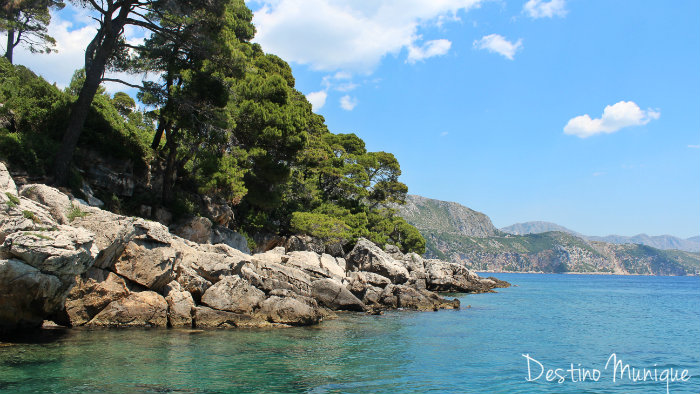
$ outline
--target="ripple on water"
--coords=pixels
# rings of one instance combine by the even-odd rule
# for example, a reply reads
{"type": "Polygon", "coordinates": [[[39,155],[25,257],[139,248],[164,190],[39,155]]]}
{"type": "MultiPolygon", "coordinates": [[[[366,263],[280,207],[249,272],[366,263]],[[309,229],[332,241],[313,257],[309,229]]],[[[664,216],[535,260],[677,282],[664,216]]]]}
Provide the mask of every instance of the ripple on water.
{"type": "Polygon", "coordinates": [[[608,371],[599,382],[571,383],[526,382],[527,370],[523,354],[530,354],[549,368],[566,368],[572,363],[602,370],[609,355],[614,352],[633,367],[688,368],[693,378],[685,384],[672,383],[670,393],[700,393],[700,278],[684,278],[503,274],[502,278],[520,285],[494,294],[460,296],[462,303],[473,308],[429,313],[390,312],[380,316],[344,314],[317,327],[265,330],[194,331],[190,330],[70,330],[44,338],[30,338],[0,347],[0,393],[8,393],[305,393],[587,393],[664,394],[666,386],[659,382],[612,382],[608,371]]]}

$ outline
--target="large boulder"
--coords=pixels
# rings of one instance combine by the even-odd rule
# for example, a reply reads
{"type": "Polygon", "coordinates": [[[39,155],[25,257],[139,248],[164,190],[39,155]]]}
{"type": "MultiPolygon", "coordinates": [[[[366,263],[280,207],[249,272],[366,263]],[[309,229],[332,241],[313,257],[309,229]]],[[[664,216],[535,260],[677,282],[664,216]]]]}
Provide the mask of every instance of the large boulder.
{"type": "Polygon", "coordinates": [[[359,299],[368,307],[375,309],[381,309],[380,298],[384,288],[391,284],[391,281],[387,278],[377,274],[369,272],[357,271],[359,272],[350,272],[347,286],[348,290],[359,299]]]}
{"type": "Polygon", "coordinates": [[[342,263],[338,263],[338,259],[328,254],[322,254],[320,257],[320,267],[325,270],[333,277],[339,279],[345,278],[347,274],[346,272],[344,259],[341,258],[342,263]]]}
{"type": "Polygon", "coordinates": [[[293,297],[286,297],[272,296],[262,302],[258,315],[264,317],[268,322],[294,326],[300,326],[316,324],[320,322],[323,316],[319,310],[317,305],[308,299],[293,297]]]}
{"type": "Polygon", "coordinates": [[[6,193],[8,193],[16,197],[18,196],[18,191],[16,185],[7,168],[3,162],[0,162],[0,201],[4,202],[8,200],[6,193]]]}
{"type": "Polygon", "coordinates": [[[292,266],[303,270],[314,278],[328,278],[334,276],[329,270],[322,266],[320,257],[317,253],[308,251],[292,251],[282,258],[282,262],[286,265],[292,266]]]}
{"type": "Polygon", "coordinates": [[[0,331],[17,329],[25,327],[35,327],[40,326],[45,317],[49,316],[61,308],[65,297],[65,284],[55,276],[43,273],[38,269],[15,259],[1,259],[0,264],[0,331]]]}
{"type": "Polygon", "coordinates": [[[174,246],[180,253],[182,257],[179,266],[190,269],[199,276],[212,283],[216,283],[225,277],[233,275],[239,268],[243,264],[251,260],[251,256],[225,245],[209,245],[205,244],[197,245],[189,245],[182,243],[175,243],[174,246]]]}
{"type": "Polygon", "coordinates": [[[174,281],[164,287],[165,300],[168,306],[168,322],[171,327],[193,327],[193,315],[195,308],[195,304],[192,296],[189,292],[182,289],[178,282],[174,281]]]}
{"type": "Polygon", "coordinates": [[[288,251],[300,251],[313,252],[317,254],[321,254],[325,252],[325,246],[322,240],[305,235],[293,235],[288,238],[285,246],[288,251]]]}
{"type": "MultiPolygon", "coordinates": [[[[153,251],[157,249],[171,247],[174,239],[166,227],[159,223],[142,219],[123,216],[81,204],[74,199],[73,203],[76,211],[81,212],[71,221],[71,226],[84,228],[95,234],[95,243],[100,252],[96,259],[95,264],[98,268],[111,269],[116,261],[122,254],[130,243],[145,249],[153,251]]],[[[172,255],[172,251],[163,251],[163,255],[167,258],[172,255]]]]}
{"type": "Polygon", "coordinates": [[[228,311],[238,313],[252,313],[265,298],[265,293],[250,284],[248,281],[237,276],[229,276],[216,283],[205,292],[201,300],[203,304],[215,309],[228,311]]]}
{"type": "Polygon", "coordinates": [[[223,227],[228,226],[230,222],[234,219],[234,212],[226,201],[222,198],[203,195],[201,198],[204,212],[207,217],[212,218],[213,222],[218,225],[223,227]]]}
{"type": "Polygon", "coordinates": [[[193,268],[180,264],[176,265],[176,280],[183,290],[189,292],[197,303],[201,303],[201,298],[208,288],[212,286],[212,283],[199,275],[197,273],[193,268]]]}
{"type": "Polygon", "coordinates": [[[312,296],[322,305],[334,310],[364,311],[366,309],[364,304],[356,297],[344,286],[335,280],[331,279],[322,279],[312,282],[312,296]]]}
{"type": "Polygon", "coordinates": [[[367,271],[376,273],[391,279],[392,283],[399,284],[405,283],[409,278],[409,272],[402,264],[394,259],[372,242],[363,238],[360,238],[354,248],[346,257],[349,270],[360,271],[367,271]]]}
{"type": "Polygon", "coordinates": [[[166,245],[147,242],[142,242],[137,240],[126,245],[122,253],[110,268],[114,272],[124,277],[149,289],[160,292],[164,286],[175,278],[174,267],[179,256],[175,249],[166,245]]]}
{"type": "Polygon", "coordinates": [[[2,254],[6,256],[12,256],[38,269],[44,273],[54,275],[71,283],[73,277],[86,271],[93,263],[98,252],[93,243],[94,236],[84,229],[61,225],[55,225],[48,229],[41,224],[37,224],[34,228],[30,227],[4,236],[4,242],[0,248],[2,254]]]}
{"type": "Polygon", "coordinates": [[[210,244],[224,244],[230,247],[238,250],[246,254],[252,254],[248,246],[248,240],[241,234],[221,226],[213,226],[210,238],[210,244]]]}
{"type": "Polygon", "coordinates": [[[490,291],[493,287],[486,283],[482,283],[480,277],[475,273],[458,264],[445,262],[437,260],[425,260],[425,268],[428,275],[427,284],[427,288],[434,291],[453,292],[480,293],[490,291]]]}
{"type": "Polygon", "coordinates": [[[142,292],[135,292],[124,298],[110,303],[105,308],[86,324],[87,326],[102,327],[167,327],[167,316],[168,304],[162,296],[152,291],[144,291],[142,292]]]}
{"type": "MultiPolygon", "coordinates": [[[[0,329],[9,330],[25,327],[39,327],[42,321],[61,311],[69,291],[75,282],[75,276],[81,274],[93,265],[98,252],[93,234],[85,229],[59,224],[52,213],[50,207],[19,194],[4,164],[0,163],[0,187],[5,191],[0,193],[0,200],[4,205],[0,212],[0,294],[0,329]]],[[[47,193],[24,193],[40,200],[37,196],[54,196],[41,201],[51,204],[61,199],[57,191],[41,188],[47,193]]],[[[57,207],[62,203],[55,203],[57,207]]]]}
{"type": "Polygon", "coordinates": [[[182,221],[178,224],[170,227],[173,233],[183,238],[200,244],[209,242],[212,234],[212,222],[205,217],[195,216],[182,221]]]}
{"type": "Polygon", "coordinates": [[[194,314],[194,326],[197,328],[247,328],[268,327],[272,325],[265,320],[246,314],[241,314],[228,311],[222,311],[203,306],[196,306],[194,314]]]}
{"type": "Polygon", "coordinates": [[[116,274],[94,267],[76,278],[76,284],[69,293],[65,305],[65,309],[68,320],[66,323],[72,326],[78,326],[83,325],[89,321],[113,301],[119,300],[128,296],[130,292],[124,279],[116,274]]]}
{"type": "Polygon", "coordinates": [[[459,300],[455,299],[450,301],[443,298],[432,292],[425,290],[420,290],[404,285],[392,285],[386,286],[380,296],[379,303],[390,308],[400,308],[423,311],[434,311],[440,309],[459,309],[460,304],[459,300]]]}
{"type": "Polygon", "coordinates": [[[55,221],[60,224],[69,224],[69,220],[67,214],[71,208],[71,203],[68,197],[57,189],[43,184],[31,184],[22,186],[19,190],[19,194],[22,196],[39,203],[47,207],[50,214],[55,221]]]}
{"type": "Polygon", "coordinates": [[[291,266],[260,260],[254,257],[251,262],[242,264],[236,273],[246,280],[254,286],[268,293],[276,289],[283,289],[292,291],[297,294],[308,297],[311,297],[311,285],[312,279],[308,273],[300,269],[291,266]]]}

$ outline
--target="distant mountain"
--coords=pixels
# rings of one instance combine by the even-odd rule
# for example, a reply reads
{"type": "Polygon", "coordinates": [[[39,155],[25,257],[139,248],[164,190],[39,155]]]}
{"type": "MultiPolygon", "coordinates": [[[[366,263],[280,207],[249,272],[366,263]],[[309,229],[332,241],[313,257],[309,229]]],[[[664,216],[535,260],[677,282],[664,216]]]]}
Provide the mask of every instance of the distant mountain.
{"type": "Polygon", "coordinates": [[[434,200],[419,196],[409,196],[407,204],[399,209],[398,213],[417,228],[426,239],[426,257],[446,259],[461,263],[472,269],[489,271],[540,272],[585,272],[660,275],[683,275],[700,273],[700,254],[674,250],[661,250],[650,246],[635,244],[618,244],[587,240],[572,231],[552,223],[540,222],[523,223],[500,230],[496,229],[486,215],[456,203],[434,200]],[[508,234],[505,230],[530,233],[520,235],[508,234]],[[546,229],[565,230],[539,232],[546,229]]]}
{"type": "Polygon", "coordinates": [[[700,252],[700,237],[696,237],[685,239],[669,235],[651,236],[644,234],[639,234],[634,236],[628,236],[610,235],[601,237],[597,236],[587,236],[586,238],[593,241],[598,241],[619,244],[641,244],[664,250],[681,250],[691,252],[700,252]]]}
{"type": "Polygon", "coordinates": [[[595,241],[619,244],[641,244],[664,250],[680,250],[690,252],[700,252],[700,236],[685,239],[669,235],[651,236],[644,234],[640,234],[633,236],[610,235],[606,236],[591,236],[583,235],[567,228],[550,222],[533,221],[531,222],[519,223],[500,229],[504,232],[515,235],[536,234],[552,231],[560,231],[584,238],[590,241],[595,241]]]}
{"type": "Polygon", "coordinates": [[[489,217],[482,213],[478,212],[454,202],[448,202],[431,199],[415,195],[408,195],[405,205],[399,207],[399,215],[419,229],[467,236],[484,237],[496,235],[500,233],[498,229],[494,227],[489,217]]]}
{"type": "Polygon", "coordinates": [[[529,221],[531,222],[517,223],[500,229],[501,231],[515,235],[538,234],[553,231],[558,231],[578,236],[582,235],[567,228],[551,222],[537,221],[529,221]]]}

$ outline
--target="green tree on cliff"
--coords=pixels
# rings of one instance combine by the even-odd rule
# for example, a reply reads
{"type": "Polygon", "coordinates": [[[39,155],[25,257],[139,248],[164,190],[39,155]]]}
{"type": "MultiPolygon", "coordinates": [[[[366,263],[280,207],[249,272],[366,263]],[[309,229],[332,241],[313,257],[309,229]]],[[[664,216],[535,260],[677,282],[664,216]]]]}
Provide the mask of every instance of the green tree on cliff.
{"type": "Polygon", "coordinates": [[[65,184],[68,178],[70,164],[92,102],[101,82],[112,80],[104,77],[105,71],[111,66],[118,64],[131,46],[124,39],[124,29],[128,26],[133,26],[151,31],[155,34],[172,34],[172,31],[168,31],[162,18],[167,15],[177,17],[195,14],[199,10],[203,9],[217,12],[218,0],[109,0],[105,2],[97,2],[90,0],[76,0],[82,5],[98,14],[99,27],[95,36],[86,48],[84,65],[85,73],[85,80],[71,109],[61,146],[56,156],[54,170],[55,183],[65,184]],[[154,18],[155,14],[160,18],[154,18]]]}
{"type": "Polygon", "coordinates": [[[63,0],[5,0],[0,8],[0,31],[6,32],[7,36],[5,56],[12,64],[14,49],[22,43],[31,53],[49,53],[54,51],[55,39],[49,35],[47,27],[51,19],[50,10],[61,10],[65,5],[63,0]]]}

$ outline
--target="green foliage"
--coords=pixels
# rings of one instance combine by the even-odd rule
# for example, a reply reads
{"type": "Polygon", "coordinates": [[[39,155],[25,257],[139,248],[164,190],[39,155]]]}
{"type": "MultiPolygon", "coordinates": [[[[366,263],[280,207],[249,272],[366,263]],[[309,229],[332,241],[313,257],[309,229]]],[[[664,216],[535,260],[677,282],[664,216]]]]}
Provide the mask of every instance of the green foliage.
{"type": "Polygon", "coordinates": [[[8,199],[8,201],[6,201],[6,206],[7,204],[8,208],[12,208],[17,207],[20,203],[20,201],[18,197],[9,192],[5,193],[8,199]]]}
{"type": "Polygon", "coordinates": [[[170,204],[169,207],[173,215],[173,219],[176,220],[187,217],[196,215],[198,212],[198,208],[197,203],[193,200],[192,196],[186,193],[179,193],[175,198],[170,204]]]}
{"type": "Polygon", "coordinates": [[[127,94],[123,92],[116,92],[112,98],[112,103],[115,108],[123,117],[128,118],[129,115],[134,112],[134,110],[136,107],[136,101],[127,94]]]}
{"type": "Polygon", "coordinates": [[[14,48],[22,43],[32,53],[49,53],[55,50],[55,39],[48,34],[48,26],[51,19],[50,9],[59,10],[65,6],[63,0],[35,0],[31,1],[12,1],[4,2],[0,10],[0,31],[5,31],[9,34],[5,57],[11,59],[14,48]]]}
{"type": "MultiPolygon", "coordinates": [[[[67,120],[67,115],[75,98],[71,93],[80,89],[84,73],[76,72],[70,86],[65,92],[50,84],[23,66],[13,66],[5,58],[0,58],[0,101],[3,105],[0,109],[0,118],[12,119],[14,126],[10,129],[4,128],[0,129],[0,154],[12,164],[24,169],[33,175],[42,175],[50,172],[53,164],[53,159],[58,149],[67,120]]],[[[106,156],[133,160],[138,170],[144,168],[152,155],[149,145],[153,132],[153,127],[143,120],[145,116],[140,112],[134,110],[126,120],[119,112],[109,97],[98,93],[90,110],[79,148],[93,150],[106,156]]]]}
{"type": "Polygon", "coordinates": [[[293,212],[291,220],[291,227],[295,232],[312,236],[312,237],[319,238],[329,243],[346,243],[352,236],[351,228],[341,220],[334,218],[330,216],[318,213],[302,212],[293,212]]]}
{"type": "Polygon", "coordinates": [[[192,161],[189,168],[198,186],[198,192],[202,194],[215,195],[221,196],[233,205],[237,205],[247,192],[243,180],[243,178],[247,170],[241,167],[241,160],[245,159],[245,152],[238,149],[236,153],[221,154],[219,155],[209,152],[205,152],[197,157],[198,161],[192,161]]]}
{"type": "Polygon", "coordinates": [[[43,240],[51,240],[54,239],[49,236],[40,233],[32,232],[27,233],[29,234],[43,240]]]}
{"type": "Polygon", "coordinates": [[[35,223],[40,223],[40,219],[32,212],[27,210],[23,210],[22,212],[24,217],[31,220],[35,223]]]}
{"type": "MultiPolygon", "coordinates": [[[[176,10],[160,9],[149,18],[161,27],[135,51],[136,56],[121,52],[109,66],[123,71],[157,73],[163,79],[146,83],[138,95],[139,100],[153,109],[149,112],[139,111],[133,99],[121,91],[110,98],[101,87],[95,96],[79,142],[78,159],[88,159],[79,150],[87,148],[113,158],[128,159],[144,169],[151,160],[161,161],[154,168],[165,168],[162,196],[149,196],[153,201],[138,201],[153,206],[161,204],[171,209],[175,218],[198,214],[197,194],[221,197],[233,206],[242,233],[275,232],[284,235],[302,233],[328,240],[353,242],[363,236],[381,245],[388,243],[397,245],[405,252],[424,252],[427,244],[419,232],[387,206],[404,203],[408,187],[399,180],[401,169],[392,153],[368,151],[363,140],[354,134],[331,134],[321,116],[314,114],[304,95],[296,89],[291,67],[279,57],[264,53],[259,45],[250,43],[255,33],[251,12],[242,0],[229,0],[215,3],[215,8],[182,13],[176,10]]],[[[12,130],[0,130],[0,153],[38,174],[45,174],[50,167],[66,126],[68,114],[85,81],[85,72],[78,69],[66,91],[60,91],[25,69],[0,63],[4,71],[0,78],[0,102],[6,103],[2,111],[13,111],[16,127],[12,130]]],[[[138,197],[124,201],[106,195],[100,196],[111,210],[121,211],[137,204],[138,197]]],[[[68,218],[78,217],[80,211],[73,207],[68,218]]],[[[83,181],[76,181],[76,193],[83,181]]]]}
{"type": "Polygon", "coordinates": [[[71,222],[77,218],[81,218],[86,216],[90,213],[81,210],[79,206],[74,204],[71,204],[71,206],[68,211],[66,217],[67,215],[68,220],[71,222]]]}

